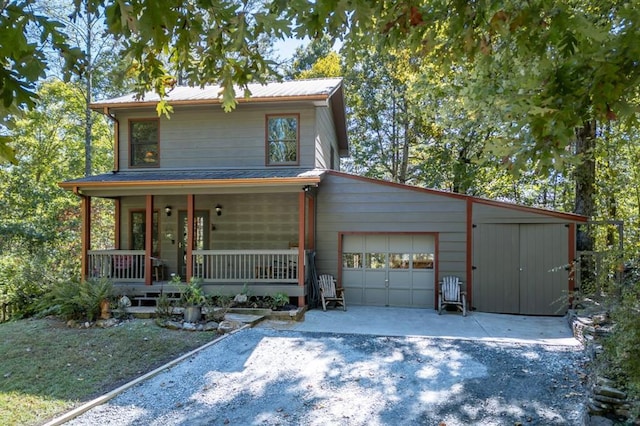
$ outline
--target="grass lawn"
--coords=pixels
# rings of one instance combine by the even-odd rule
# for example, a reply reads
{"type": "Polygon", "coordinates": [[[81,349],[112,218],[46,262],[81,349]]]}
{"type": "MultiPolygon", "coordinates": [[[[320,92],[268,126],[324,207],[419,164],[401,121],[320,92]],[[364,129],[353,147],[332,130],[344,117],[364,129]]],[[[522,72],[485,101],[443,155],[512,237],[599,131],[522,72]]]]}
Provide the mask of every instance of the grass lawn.
{"type": "Polygon", "coordinates": [[[105,329],[97,328],[84,329],[68,328],[64,322],[52,318],[42,319],[30,319],[0,324],[0,422],[4,425],[29,425],[40,424],[82,403],[105,393],[185,353],[220,336],[214,332],[196,332],[174,331],[159,327],[151,320],[138,319],[124,322],[117,326],[105,329]]]}

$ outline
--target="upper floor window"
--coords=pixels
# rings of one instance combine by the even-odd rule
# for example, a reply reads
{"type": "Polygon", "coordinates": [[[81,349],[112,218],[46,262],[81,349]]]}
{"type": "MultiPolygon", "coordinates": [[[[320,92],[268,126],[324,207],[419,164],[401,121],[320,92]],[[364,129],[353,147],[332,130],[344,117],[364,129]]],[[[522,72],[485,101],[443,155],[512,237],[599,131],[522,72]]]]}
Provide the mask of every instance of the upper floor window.
{"type": "Polygon", "coordinates": [[[130,149],[130,166],[135,167],[157,167],[159,164],[159,119],[146,119],[144,120],[131,120],[129,123],[130,149]]]}
{"type": "Polygon", "coordinates": [[[299,160],[299,114],[292,114],[290,115],[267,115],[267,127],[266,132],[267,136],[267,165],[281,165],[298,164],[299,160]]]}

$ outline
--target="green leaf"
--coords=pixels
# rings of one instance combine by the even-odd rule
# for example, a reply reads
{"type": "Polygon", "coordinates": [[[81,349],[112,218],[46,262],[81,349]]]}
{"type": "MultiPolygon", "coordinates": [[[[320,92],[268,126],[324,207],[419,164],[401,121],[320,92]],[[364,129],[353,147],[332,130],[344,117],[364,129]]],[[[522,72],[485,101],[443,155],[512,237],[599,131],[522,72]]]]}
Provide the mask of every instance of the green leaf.
{"type": "Polygon", "coordinates": [[[8,162],[12,164],[17,165],[18,163],[15,150],[8,144],[11,142],[11,138],[7,136],[0,136],[0,162],[8,162]]]}

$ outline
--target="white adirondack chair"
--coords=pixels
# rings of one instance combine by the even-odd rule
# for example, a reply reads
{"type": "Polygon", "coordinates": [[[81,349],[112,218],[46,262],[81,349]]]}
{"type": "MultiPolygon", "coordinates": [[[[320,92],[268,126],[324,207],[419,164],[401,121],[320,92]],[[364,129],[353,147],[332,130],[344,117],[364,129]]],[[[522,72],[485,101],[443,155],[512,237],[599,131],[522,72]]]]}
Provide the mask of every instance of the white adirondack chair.
{"type": "Polygon", "coordinates": [[[323,310],[326,311],[327,304],[334,301],[336,306],[342,306],[344,311],[346,311],[346,303],[344,295],[344,288],[336,288],[336,282],[333,276],[328,274],[323,274],[318,277],[318,281],[320,290],[320,294],[323,307],[323,310]]]}
{"type": "Polygon", "coordinates": [[[454,305],[461,310],[465,317],[467,313],[466,302],[466,290],[464,289],[463,282],[459,280],[459,278],[455,276],[445,276],[439,284],[438,309],[438,314],[441,314],[443,307],[450,305],[454,305]]]}

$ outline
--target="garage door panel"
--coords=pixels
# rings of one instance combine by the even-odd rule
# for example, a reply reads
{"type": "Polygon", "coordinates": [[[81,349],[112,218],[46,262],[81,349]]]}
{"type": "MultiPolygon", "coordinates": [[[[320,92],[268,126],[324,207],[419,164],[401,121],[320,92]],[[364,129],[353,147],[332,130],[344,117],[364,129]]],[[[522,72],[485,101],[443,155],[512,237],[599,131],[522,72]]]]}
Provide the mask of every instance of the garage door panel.
{"type": "Polygon", "coordinates": [[[344,288],[345,298],[348,304],[361,305],[365,304],[364,297],[364,293],[362,288],[356,288],[345,286],[344,288]]]}
{"type": "Polygon", "coordinates": [[[434,290],[428,290],[414,289],[412,292],[412,301],[411,306],[420,306],[429,307],[433,306],[434,300],[434,290]]]}
{"type": "Polygon", "coordinates": [[[401,290],[389,289],[388,296],[389,301],[388,302],[388,306],[405,307],[410,307],[413,305],[412,301],[411,292],[407,290],[401,290]]]}
{"type": "Polygon", "coordinates": [[[364,304],[374,306],[387,306],[387,292],[386,288],[367,288],[364,294],[364,304]]]}
{"type": "Polygon", "coordinates": [[[568,245],[565,240],[566,228],[561,224],[551,225],[529,224],[521,226],[521,240],[527,243],[522,245],[520,262],[522,266],[522,272],[520,284],[520,299],[521,313],[525,314],[548,315],[560,315],[564,313],[564,307],[567,302],[567,292],[568,272],[562,266],[568,258],[568,245]]]}
{"type": "Polygon", "coordinates": [[[342,277],[342,284],[345,290],[345,297],[347,301],[356,305],[364,304],[363,291],[363,270],[348,270],[343,270],[342,277]]]}
{"type": "Polygon", "coordinates": [[[386,288],[386,274],[384,271],[378,270],[373,271],[369,270],[365,270],[364,275],[364,288],[368,289],[373,288],[386,288]]]}
{"type": "Polygon", "coordinates": [[[411,272],[407,271],[395,271],[391,270],[393,271],[389,271],[389,287],[396,289],[410,289],[412,286],[412,276],[411,272]]]}
{"type": "Polygon", "coordinates": [[[386,236],[380,235],[368,235],[365,237],[365,241],[364,248],[365,252],[387,252],[387,240],[386,236]]]}

